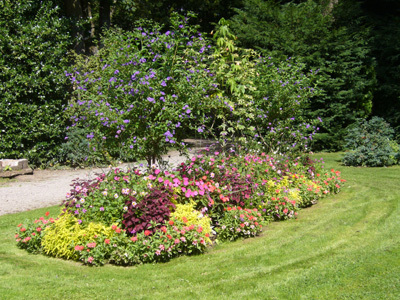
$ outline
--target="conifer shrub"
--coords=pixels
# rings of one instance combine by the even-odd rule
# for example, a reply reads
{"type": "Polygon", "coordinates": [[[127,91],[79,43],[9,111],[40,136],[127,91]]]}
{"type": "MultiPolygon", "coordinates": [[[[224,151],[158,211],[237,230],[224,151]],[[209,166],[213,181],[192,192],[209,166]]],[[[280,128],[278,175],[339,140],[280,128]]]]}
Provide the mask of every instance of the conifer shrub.
{"type": "Polygon", "coordinates": [[[360,121],[353,127],[349,129],[346,138],[347,143],[345,147],[349,150],[343,158],[343,164],[350,166],[357,166],[378,167],[395,165],[399,163],[400,154],[399,150],[399,146],[393,138],[394,134],[394,130],[390,126],[384,119],[378,117],[374,117],[369,120],[360,121]]]}

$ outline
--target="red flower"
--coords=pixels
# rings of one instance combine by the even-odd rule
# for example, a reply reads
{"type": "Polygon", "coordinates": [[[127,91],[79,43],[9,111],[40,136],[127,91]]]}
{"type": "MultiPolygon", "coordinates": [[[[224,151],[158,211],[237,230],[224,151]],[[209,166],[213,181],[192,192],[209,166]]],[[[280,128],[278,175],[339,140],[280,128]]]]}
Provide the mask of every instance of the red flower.
{"type": "Polygon", "coordinates": [[[167,235],[168,239],[172,239],[172,236],[171,235],[167,235]]]}
{"type": "Polygon", "coordinates": [[[26,228],[21,228],[20,230],[21,232],[25,232],[26,230],[26,228]]]}
{"type": "Polygon", "coordinates": [[[197,229],[197,230],[200,234],[203,230],[203,229],[200,225],[197,229]]]}
{"type": "Polygon", "coordinates": [[[131,241],[136,242],[137,241],[137,237],[135,236],[131,238],[131,241]]]}
{"type": "Polygon", "coordinates": [[[77,251],[82,251],[84,248],[84,246],[76,245],[74,249],[77,251]]]}
{"type": "Polygon", "coordinates": [[[38,232],[41,232],[42,228],[40,227],[36,228],[37,233],[38,232]]]}
{"type": "Polygon", "coordinates": [[[170,224],[171,226],[175,224],[174,223],[171,219],[169,222],[169,226],[170,224]]]}
{"type": "Polygon", "coordinates": [[[242,223],[239,225],[243,228],[246,226],[244,225],[246,224],[242,223]]]}
{"type": "Polygon", "coordinates": [[[145,236],[149,236],[151,233],[151,231],[147,230],[144,231],[145,236]]]}
{"type": "Polygon", "coordinates": [[[118,227],[116,225],[112,225],[112,229],[114,230],[118,227]]]}
{"type": "Polygon", "coordinates": [[[182,219],[184,223],[187,223],[188,221],[186,217],[183,217],[182,219]]]}
{"type": "Polygon", "coordinates": [[[17,225],[17,227],[21,227],[22,225],[22,223],[21,223],[17,225]]]}
{"type": "Polygon", "coordinates": [[[110,244],[110,239],[106,239],[103,241],[107,244],[110,244]]]}
{"type": "Polygon", "coordinates": [[[49,214],[49,213],[48,210],[45,214],[46,218],[49,214]]]}
{"type": "Polygon", "coordinates": [[[87,246],[89,248],[95,248],[96,246],[96,242],[91,242],[93,243],[88,243],[87,246]]]}

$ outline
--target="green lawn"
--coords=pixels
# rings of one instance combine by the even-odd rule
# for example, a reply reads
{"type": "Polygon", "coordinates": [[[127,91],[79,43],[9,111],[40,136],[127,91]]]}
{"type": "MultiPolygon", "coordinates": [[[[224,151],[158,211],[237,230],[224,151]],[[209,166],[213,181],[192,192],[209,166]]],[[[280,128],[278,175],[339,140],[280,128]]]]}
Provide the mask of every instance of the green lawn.
{"type": "Polygon", "coordinates": [[[110,266],[96,268],[83,266],[78,263],[36,255],[31,255],[17,248],[13,237],[16,224],[25,219],[43,215],[48,209],[54,217],[59,212],[59,206],[0,217],[0,299],[400,299],[400,167],[380,168],[357,168],[340,166],[340,154],[318,154],[326,159],[326,168],[333,167],[342,171],[342,177],[347,181],[340,194],[325,198],[316,205],[300,212],[297,220],[269,224],[261,237],[216,246],[204,255],[191,257],[182,257],[163,264],[145,265],[129,268],[110,266]]]}

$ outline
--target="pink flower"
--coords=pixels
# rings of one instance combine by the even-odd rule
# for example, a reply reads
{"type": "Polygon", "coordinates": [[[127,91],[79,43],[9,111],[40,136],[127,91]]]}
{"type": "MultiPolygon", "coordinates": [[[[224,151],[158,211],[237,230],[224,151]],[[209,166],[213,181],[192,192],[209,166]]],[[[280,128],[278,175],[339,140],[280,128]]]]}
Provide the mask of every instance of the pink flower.
{"type": "Polygon", "coordinates": [[[94,260],[95,259],[91,256],[90,256],[87,261],[89,262],[87,263],[92,263],[94,260]]]}
{"type": "Polygon", "coordinates": [[[76,245],[74,249],[77,251],[82,251],[84,248],[84,246],[76,245]]]}
{"type": "Polygon", "coordinates": [[[159,183],[163,182],[164,179],[161,177],[159,177],[158,180],[159,183]]]}
{"type": "Polygon", "coordinates": [[[106,239],[103,241],[107,244],[110,244],[110,239],[106,239]]]}
{"type": "Polygon", "coordinates": [[[161,254],[161,251],[160,250],[156,250],[155,253],[157,256],[161,254]]]}
{"type": "Polygon", "coordinates": [[[288,209],[286,208],[283,210],[284,214],[287,214],[288,213],[288,209]]]}
{"type": "Polygon", "coordinates": [[[186,242],[186,238],[185,237],[181,237],[180,239],[182,242],[186,242]]]}
{"type": "Polygon", "coordinates": [[[177,244],[181,243],[180,242],[180,240],[179,239],[175,239],[174,243],[177,244]]]}
{"type": "Polygon", "coordinates": [[[159,169],[155,169],[154,173],[157,175],[161,172],[160,171],[159,169]]]}
{"type": "Polygon", "coordinates": [[[96,246],[96,242],[91,242],[93,243],[88,243],[87,246],[89,248],[95,248],[96,246]]]}

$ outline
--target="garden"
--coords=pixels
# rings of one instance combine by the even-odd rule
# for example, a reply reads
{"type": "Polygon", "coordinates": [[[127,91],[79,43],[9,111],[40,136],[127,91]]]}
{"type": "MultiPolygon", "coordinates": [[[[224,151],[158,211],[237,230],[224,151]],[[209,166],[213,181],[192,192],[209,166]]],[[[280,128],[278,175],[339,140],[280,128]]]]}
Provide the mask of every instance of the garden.
{"type": "Polygon", "coordinates": [[[108,262],[120,265],[129,265],[167,260],[178,255],[202,253],[214,242],[257,236],[269,222],[296,218],[299,210],[315,203],[324,195],[338,192],[343,181],[338,170],[324,170],[321,162],[315,162],[301,152],[307,152],[308,145],[318,128],[301,115],[301,109],[316,90],[310,86],[314,76],[301,73],[299,64],[290,60],[282,63],[274,63],[271,58],[258,58],[257,53],[236,47],[226,21],[220,20],[215,36],[218,40],[216,49],[211,52],[209,42],[189,24],[189,18],[174,14],[171,20],[172,28],[164,33],[156,24],[141,25],[131,32],[121,33],[110,32],[103,40],[104,48],[78,69],[66,74],[75,86],[75,100],[65,109],[72,123],[70,130],[80,128],[86,131],[90,151],[104,160],[119,150],[127,156],[147,160],[147,170],[129,169],[124,171],[117,168],[107,173],[99,174],[94,181],[76,181],[68,194],[60,215],[49,219],[43,217],[19,226],[16,236],[17,245],[31,252],[80,261],[89,265],[102,265],[108,262]],[[155,164],[171,147],[185,153],[186,145],[182,138],[191,133],[212,136],[217,140],[216,146],[192,157],[176,169],[157,168],[155,164]]]}

